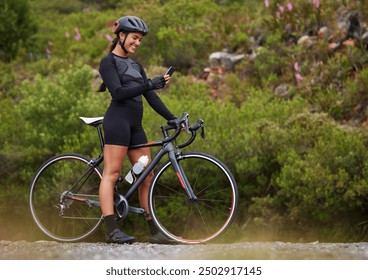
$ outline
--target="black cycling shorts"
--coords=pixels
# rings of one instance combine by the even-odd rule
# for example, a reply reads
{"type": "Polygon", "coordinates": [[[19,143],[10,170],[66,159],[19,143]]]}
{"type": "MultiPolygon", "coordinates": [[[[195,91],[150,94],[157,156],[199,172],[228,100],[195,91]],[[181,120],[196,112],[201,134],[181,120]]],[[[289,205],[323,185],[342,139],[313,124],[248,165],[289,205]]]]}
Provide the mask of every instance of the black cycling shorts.
{"type": "Polygon", "coordinates": [[[145,132],[142,126],[143,108],[142,103],[134,100],[127,100],[123,102],[116,102],[112,101],[104,117],[103,124],[105,140],[105,144],[125,146],[129,146],[147,143],[147,137],[145,132]]]}

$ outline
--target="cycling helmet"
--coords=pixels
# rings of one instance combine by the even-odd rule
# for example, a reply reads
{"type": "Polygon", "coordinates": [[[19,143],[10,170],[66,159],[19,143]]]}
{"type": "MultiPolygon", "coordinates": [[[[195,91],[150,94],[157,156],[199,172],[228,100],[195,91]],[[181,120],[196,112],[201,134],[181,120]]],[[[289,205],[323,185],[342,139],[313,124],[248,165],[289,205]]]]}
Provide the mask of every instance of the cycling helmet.
{"type": "Polygon", "coordinates": [[[124,16],[117,20],[115,23],[112,31],[116,34],[118,34],[121,32],[125,33],[134,32],[139,32],[143,34],[143,35],[147,35],[148,31],[148,27],[147,26],[143,20],[137,17],[133,16],[124,16]]]}

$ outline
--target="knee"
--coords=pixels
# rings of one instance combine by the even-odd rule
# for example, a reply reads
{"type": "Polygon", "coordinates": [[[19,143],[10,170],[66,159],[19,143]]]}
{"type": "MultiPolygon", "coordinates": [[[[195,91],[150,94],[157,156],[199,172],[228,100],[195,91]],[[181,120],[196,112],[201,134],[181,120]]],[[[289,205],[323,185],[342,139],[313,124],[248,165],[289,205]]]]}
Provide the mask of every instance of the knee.
{"type": "Polygon", "coordinates": [[[115,183],[119,178],[120,174],[120,171],[119,170],[115,171],[106,171],[104,170],[102,179],[111,183],[115,183]]]}

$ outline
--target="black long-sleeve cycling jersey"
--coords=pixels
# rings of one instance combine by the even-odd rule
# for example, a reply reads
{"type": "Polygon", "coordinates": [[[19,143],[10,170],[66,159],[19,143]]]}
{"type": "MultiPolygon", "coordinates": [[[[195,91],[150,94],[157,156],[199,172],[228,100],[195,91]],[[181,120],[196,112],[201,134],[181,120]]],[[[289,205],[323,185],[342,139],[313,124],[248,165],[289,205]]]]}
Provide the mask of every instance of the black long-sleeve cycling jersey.
{"type": "Polygon", "coordinates": [[[146,143],[147,139],[142,126],[143,108],[142,96],[144,96],[150,106],[163,117],[168,120],[175,119],[175,117],[165,105],[154,90],[150,90],[148,80],[145,72],[141,64],[128,57],[121,57],[109,52],[101,61],[100,66],[100,73],[104,83],[111,95],[112,99],[104,118],[104,126],[105,140],[106,144],[111,144],[128,146],[133,145],[146,143]]]}

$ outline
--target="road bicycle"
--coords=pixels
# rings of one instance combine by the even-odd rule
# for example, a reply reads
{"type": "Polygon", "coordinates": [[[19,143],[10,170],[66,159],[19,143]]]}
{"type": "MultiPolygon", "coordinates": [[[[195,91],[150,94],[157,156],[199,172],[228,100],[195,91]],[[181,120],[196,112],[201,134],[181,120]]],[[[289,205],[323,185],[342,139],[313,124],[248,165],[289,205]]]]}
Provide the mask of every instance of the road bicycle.
{"type": "MultiPolygon", "coordinates": [[[[237,185],[233,175],[224,163],[211,155],[205,153],[193,152],[183,153],[181,149],[191,144],[197,136],[197,130],[201,129],[201,136],[205,139],[204,128],[204,121],[200,119],[194,125],[189,125],[189,114],[185,113],[180,117],[161,127],[164,139],[130,147],[132,149],[157,146],[161,147],[144,170],[125,192],[121,192],[124,175],[120,176],[114,188],[114,199],[116,220],[121,221],[130,213],[146,215],[145,210],[139,207],[132,207],[127,203],[150,172],[154,171],[154,176],[150,185],[148,198],[149,212],[157,228],[167,237],[178,243],[185,244],[193,244],[210,242],[225,232],[234,220],[239,202],[237,185]],[[180,145],[176,143],[178,136],[185,131],[189,134],[180,145]],[[159,162],[167,154],[168,160],[160,166],[159,162]]],[[[57,241],[70,242],[79,241],[88,237],[100,226],[103,221],[98,194],[100,181],[102,177],[101,165],[103,161],[104,138],[102,131],[102,125],[103,117],[91,118],[80,117],[85,123],[97,129],[101,152],[97,157],[89,158],[82,155],[70,153],[58,155],[47,160],[36,173],[30,186],[29,201],[32,216],[37,226],[49,237],[57,241]]]]}

